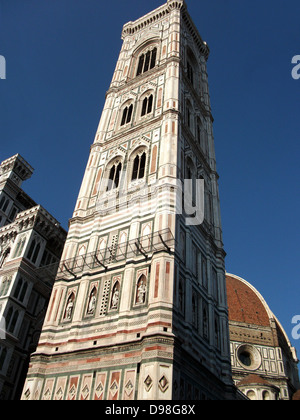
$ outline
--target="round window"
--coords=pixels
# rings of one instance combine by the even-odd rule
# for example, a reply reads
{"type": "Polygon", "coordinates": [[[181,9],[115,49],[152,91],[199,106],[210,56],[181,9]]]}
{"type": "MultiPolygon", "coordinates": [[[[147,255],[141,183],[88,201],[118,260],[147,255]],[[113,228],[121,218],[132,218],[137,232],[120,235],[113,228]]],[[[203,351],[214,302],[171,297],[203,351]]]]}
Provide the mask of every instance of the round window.
{"type": "Polygon", "coordinates": [[[248,366],[246,367],[250,367],[252,364],[252,358],[250,353],[245,351],[239,354],[239,358],[243,365],[248,366]]]}
{"type": "Polygon", "coordinates": [[[241,366],[249,370],[256,370],[260,367],[261,363],[261,357],[259,351],[254,347],[250,345],[241,345],[237,350],[237,358],[241,366]]]}

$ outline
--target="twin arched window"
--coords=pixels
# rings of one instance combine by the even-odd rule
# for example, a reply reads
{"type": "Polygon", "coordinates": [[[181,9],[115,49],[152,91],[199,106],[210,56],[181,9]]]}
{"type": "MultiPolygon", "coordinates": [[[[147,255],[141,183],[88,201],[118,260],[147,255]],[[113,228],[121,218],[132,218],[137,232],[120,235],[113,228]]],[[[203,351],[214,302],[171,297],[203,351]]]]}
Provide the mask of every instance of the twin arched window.
{"type": "MultiPolygon", "coordinates": [[[[148,94],[142,101],[141,112],[140,116],[142,117],[146,115],[148,115],[152,112],[153,108],[154,97],[153,94],[148,94]]],[[[126,106],[123,110],[122,113],[122,117],[120,125],[122,127],[128,124],[132,121],[133,113],[133,104],[131,103],[131,104],[126,106]]]]}
{"type": "MultiPolygon", "coordinates": [[[[146,173],[146,168],[147,156],[146,151],[143,149],[138,152],[137,151],[132,159],[131,157],[132,167],[131,165],[132,171],[130,177],[130,181],[134,181],[139,180],[144,178],[146,173]]],[[[119,160],[115,160],[111,167],[108,167],[107,173],[108,175],[106,188],[106,192],[108,192],[119,188],[121,178],[122,168],[122,164],[119,160]]]]}
{"type": "Polygon", "coordinates": [[[144,178],[145,174],[146,160],[146,152],[141,153],[143,154],[137,154],[134,160],[132,175],[131,180],[133,181],[135,180],[144,178]]]}
{"type": "Polygon", "coordinates": [[[153,102],[153,96],[151,93],[151,95],[144,98],[142,108],[141,116],[143,116],[151,113],[152,112],[153,102]]]}
{"type": "MultiPolygon", "coordinates": [[[[136,76],[143,74],[154,68],[156,64],[157,53],[157,49],[156,47],[143,53],[139,56],[138,60],[137,71],[136,76]]],[[[128,104],[123,110],[122,117],[120,125],[122,127],[131,122],[133,114],[133,104],[128,104]]],[[[153,95],[149,95],[151,96],[146,97],[143,101],[141,116],[147,115],[147,114],[151,113],[153,105],[153,95]]]]}
{"type": "Polygon", "coordinates": [[[138,76],[144,73],[145,73],[155,67],[156,63],[157,51],[157,47],[153,49],[148,51],[140,55],[138,63],[137,72],[136,76],[138,76]]]}
{"type": "Polygon", "coordinates": [[[123,126],[131,122],[133,111],[133,104],[129,105],[124,108],[121,122],[121,126],[123,126]]]}
{"type": "Polygon", "coordinates": [[[110,170],[109,175],[108,183],[106,191],[110,191],[119,187],[121,171],[122,171],[122,166],[121,162],[116,161],[112,166],[110,170]]]}

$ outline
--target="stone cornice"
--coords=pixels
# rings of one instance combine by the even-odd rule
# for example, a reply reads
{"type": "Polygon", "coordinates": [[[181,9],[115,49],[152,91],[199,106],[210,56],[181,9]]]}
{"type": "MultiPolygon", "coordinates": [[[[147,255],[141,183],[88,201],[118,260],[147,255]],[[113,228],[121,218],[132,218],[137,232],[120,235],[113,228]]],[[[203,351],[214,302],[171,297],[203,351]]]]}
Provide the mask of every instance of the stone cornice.
{"type": "Polygon", "coordinates": [[[129,35],[132,35],[136,33],[161,20],[173,10],[176,9],[185,9],[186,7],[185,2],[182,0],[173,1],[175,0],[168,0],[166,4],[163,5],[151,12],[133,22],[131,21],[124,25],[122,33],[122,39],[129,35]]]}
{"type": "Polygon", "coordinates": [[[167,68],[167,64],[174,61],[179,62],[181,61],[177,58],[171,57],[173,58],[166,59],[163,63],[148,71],[148,72],[130,79],[129,78],[125,81],[120,82],[119,86],[111,86],[106,93],[106,99],[111,93],[120,95],[129,92],[146,83],[154,80],[166,73],[167,68]]]}
{"type": "Polygon", "coordinates": [[[59,238],[63,241],[65,239],[66,233],[60,225],[42,206],[39,205],[24,211],[18,214],[14,222],[1,228],[0,229],[0,243],[5,241],[9,238],[13,239],[21,232],[25,231],[29,229],[34,229],[42,235],[48,239],[54,235],[55,237],[59,238]]]}
{"type": "Polygon", "coordinates": [[[186,8],[185,9],[182,15],[183,20],[192,36],[194,41],[198,48],[201,54],[205,57],[206,61],[208,60],[210,52],[210,50],[207,44],[201,37],[195,25],[186,8]]]}
{"type": "Polygon", "coordinates": [[[14,170],[17,175],[23,180],[29,179],[31,176],[34,170],[24,158],[18,154],[17,154],[1,162],[0,169],[0,176],[3,175],[8,172],[14,170]]]}
{"type": "Polygon", "coordinates": [[[133,22],[131,21],[124,25],[122,32],[122,41],[128,36],[132,36],[140,31],[144,30],[151,25],[163,19],[173,11],[177,9],[181,11],[182,18],[194,40],[201,54],[208,60],[209,55],[210,51],[208,46],[206,42],[204,42],[200,35],[187,10],[186,4],[184,0],[168,0],[166,4],[165,4],[153,11],[133,22]]]}

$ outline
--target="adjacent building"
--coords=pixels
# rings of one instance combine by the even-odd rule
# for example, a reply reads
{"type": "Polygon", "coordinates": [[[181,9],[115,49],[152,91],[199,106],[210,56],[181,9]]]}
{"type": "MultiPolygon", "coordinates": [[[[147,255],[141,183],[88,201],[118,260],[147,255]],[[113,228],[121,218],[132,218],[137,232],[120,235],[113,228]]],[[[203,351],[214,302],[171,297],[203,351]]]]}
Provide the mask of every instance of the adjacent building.
{"type": "Polygon", "coordinates": [[[33,172],[32,168],[19,154],[1,162],[0,171],[0,400],[18,399],[21,393],[29,363],[29,355],[36,349],[56,272],[49,273],[48,277],[41,276],[37,268],[48,265],[59,261],[67,233],[62,229],[57,221],[41,206],[36,204],[21,188],[22,182],[30,178],[33,172]]]}
{"type": "Polygon", "coordinates": [[[235,275],[226,274],[229,314],[229,323],[231,347],[232,372],[235,383],[239,390],[252,400],[291,400],[293,396],[300,387],[298,370],[297,366],[298,361],[295,349],[292,347],[287,335],[277,318],[272,312],[261,294],[250,284],[245,280],[235,275]]]}

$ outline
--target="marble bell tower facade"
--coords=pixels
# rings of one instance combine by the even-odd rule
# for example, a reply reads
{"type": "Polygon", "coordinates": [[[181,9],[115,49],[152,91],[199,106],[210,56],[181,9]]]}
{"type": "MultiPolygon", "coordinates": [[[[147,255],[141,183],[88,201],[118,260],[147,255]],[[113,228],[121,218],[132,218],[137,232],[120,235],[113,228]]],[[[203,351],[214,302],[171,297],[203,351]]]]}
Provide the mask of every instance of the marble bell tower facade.
{"type": "Polygon", "coordinates": [[[120,400],[223,399],[232,397],[233,388],[231,375],[225,274],[218,187],[207,71],[209,48],[199,35],[183,0],[170,1],[134,22],[126,23],[122,32],[123,43],[96,134],[72,219],[37,350],[33,355],[21,399],[120,400]]]}

